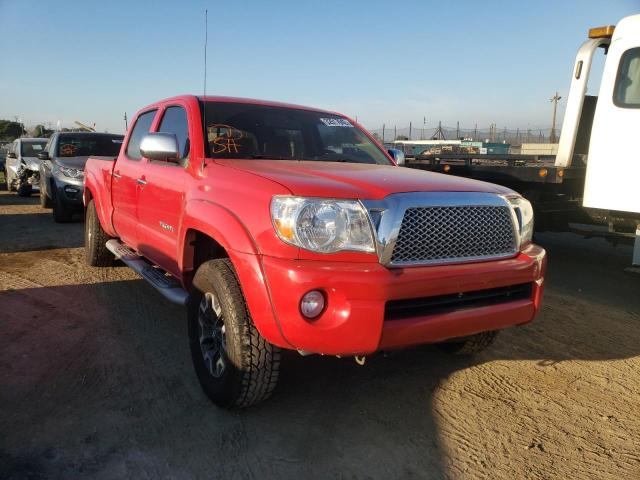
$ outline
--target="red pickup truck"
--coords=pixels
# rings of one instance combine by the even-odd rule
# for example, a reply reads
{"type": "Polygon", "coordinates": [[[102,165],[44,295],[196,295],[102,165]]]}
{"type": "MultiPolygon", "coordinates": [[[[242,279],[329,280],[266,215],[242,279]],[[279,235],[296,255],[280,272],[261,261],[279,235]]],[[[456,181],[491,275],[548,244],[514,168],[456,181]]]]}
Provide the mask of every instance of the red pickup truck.
{"type": "Polygon", "coordinates": [[[187,306],[190,347],[197,376],[206,394],[219,406],[245,407],[269,397],[277,382],[281,349],[328,355],[363,357],[370,353],[436,342],[451,352],[472,353],[489,345],[500,328],[529,323],[540,308],[546,264],[545,251],[532,243],[533,215],[530,203],[510,189],[477,181],[398,167],[393,155],[351,119],[333,112],[286,104],[235,98],[180,96],[149,105],[137,114],[117,158],[89,158],[85,171],[84,201],[86,208],[85,251],[88,264],[107,267],[117,258],[132,268],[171,301],[187,306]]]}

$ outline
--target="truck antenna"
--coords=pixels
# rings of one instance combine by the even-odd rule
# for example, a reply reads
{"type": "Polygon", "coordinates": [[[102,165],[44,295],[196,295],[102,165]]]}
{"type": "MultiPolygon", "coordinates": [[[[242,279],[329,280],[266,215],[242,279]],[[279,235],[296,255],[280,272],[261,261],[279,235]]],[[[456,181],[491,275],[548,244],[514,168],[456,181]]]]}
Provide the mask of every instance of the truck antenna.
{"type": "MultiPolygon", "coordinates": [[[[209,10],[205,9],[205,32],[204,55],[204,71],[203,94],[203,98],[201,103],[202,107],[203,125],[203,134],[205,146],[208,146],[208,135],[206,119],[206,98],[207,76],[207,54],[208,32],[208,11],[209,10]]],[[[203,157],[203,161],[201,167],[202,170],[204,170],[205,163],[204,159],[207,155],[207,152],[205,150],[203,157]]]]}

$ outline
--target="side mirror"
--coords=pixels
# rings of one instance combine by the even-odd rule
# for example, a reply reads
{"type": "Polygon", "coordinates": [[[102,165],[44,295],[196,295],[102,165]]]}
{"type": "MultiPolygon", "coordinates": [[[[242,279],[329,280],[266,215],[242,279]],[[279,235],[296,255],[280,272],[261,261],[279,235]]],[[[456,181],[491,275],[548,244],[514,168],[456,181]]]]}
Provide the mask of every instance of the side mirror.
{"type": "Polygon", "coordinates": [[[37,154],[37,158],[40,160],[48,160],[50,159],[49,155],[47,151],[44,151],[37,154]]]}
{"type": "Polygon", "coordinates": [[[173,163],[178,163],[180,157],[177,136],[170,133],[159,133],[149,133],[144,136],[140,144],[140,152],[143,156],[152,160],[156,160],[165,161],[173,163]]]}
{"type": "Polygon", "coordinates": [[[391,148],[393,149],[388,149],[388,152],[392,157],[394,159],[398,166],[403,166],[405,163],[405,156],[402,150],[391,148]]]}
{"type": "Polygon", "coordinates": [[[6,156],[8,158],[14,159],[17,158],[15,153],[13,152],[8,152],[6,156]]]}

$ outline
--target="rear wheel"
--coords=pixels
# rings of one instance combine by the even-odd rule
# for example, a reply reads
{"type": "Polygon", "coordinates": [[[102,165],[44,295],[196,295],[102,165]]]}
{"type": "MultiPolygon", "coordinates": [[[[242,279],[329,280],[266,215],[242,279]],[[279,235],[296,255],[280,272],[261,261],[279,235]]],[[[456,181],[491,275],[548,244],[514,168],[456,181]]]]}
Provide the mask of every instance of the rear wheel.
{"type": "Polygon", "coordinates": [[[438,347],[448,353],[458,355],[472,355],[481,352],[490,346],[495,340],[498,334],[497,330],[492,331],[483,332],[467,337],[451,340],[446,342],[438,343],[438,347]]]}
{"type": "Polygon", "coordinates": [[[194,289],[189,299],[188,312],[188,326],[191,354],[198,379],[205,393],[218,406],[229,408],[242,408],[251,406],[268,398],[275,388],[279,374],[280,350],[266,341],[254,326],[232,264],[228,259],[219,259],[206,262],[200,266],[194,278],[194,289]]]}
{"type": "Polygon", "coordinates": [[[61,195],[54,191],[53,206],[53,218],[56,223],[69,223],[72,219],[72,211],[67,207],[65,205],[62,199],[61,195]]]}
{"type": "Polygon", "coordinates": [[[106,247],[106,242],[111,238],[103,229],[99,221],[94,201],[91,199],[87,207],[85,225],[85,260],[88,265],[98,267],[103,267],[112,266],[115,259],[113,255],[106,247]]]}

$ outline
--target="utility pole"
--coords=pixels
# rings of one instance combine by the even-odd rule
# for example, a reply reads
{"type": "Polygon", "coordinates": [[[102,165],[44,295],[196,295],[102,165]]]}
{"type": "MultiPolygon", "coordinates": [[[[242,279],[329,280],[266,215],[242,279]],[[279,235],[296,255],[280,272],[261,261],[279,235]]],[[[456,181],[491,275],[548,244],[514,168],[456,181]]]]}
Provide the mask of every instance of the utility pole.
{"type": "Polygon", "coordinates": [[[476,122],[474,129],[474,141],[477,141],[477,124],[476,122]]]}
{"type": "Polygon", "coordinates": [[[409,127],[409,140],[412,140],[412,122],[410,122],[409,127]]]}
{"type": "Polygon", "coordinates": [[[385,137],[385,124],[383,124],[382,129],[382,142],[384,145],[385,137]]]}
{"type": "Polygon", "coordinates": [[[394,125],[394,136],[393,141],[397,140],[397,126],[394,125]]]}
{"type": "Polygon", "coordinates": [[[457,122],[456,131],[456,139],[459,140],[460,138],[460,132],[459,125],[459,121],[457,122]]]}
{"type": "Polygon", "coordinates": [[[556,121],[557,107],[558,101],[563,97],[560,97],[557,91],[556,91],[554,96],[550,99],[551,103],[553,103],[553,111],[552,124],[550,136],[550,143],[556,143],[556,132],[555,134],[556,121]]]}
{"type": "Polygon", "coordinates": [[[125,127],[125,133],[127,132],[128,128],[128,121],[127,114],[125,111],[124,115],[125,127]]]}
{"type": "Polygon", "coordinates": [[[425,135],[426,123],[426,116],[424,116],[423,119],[423,124],[422,131],[421,140],[425,140],[426,139],[425,135]]]}

